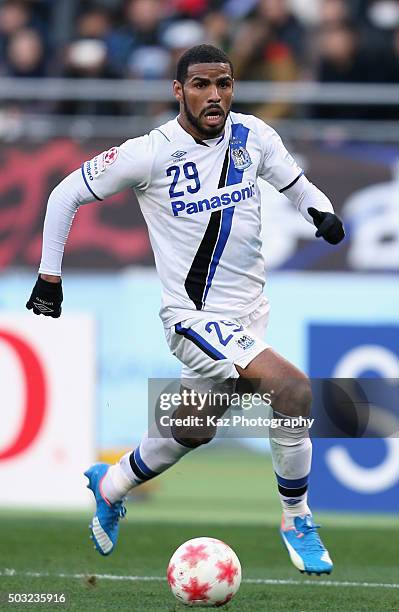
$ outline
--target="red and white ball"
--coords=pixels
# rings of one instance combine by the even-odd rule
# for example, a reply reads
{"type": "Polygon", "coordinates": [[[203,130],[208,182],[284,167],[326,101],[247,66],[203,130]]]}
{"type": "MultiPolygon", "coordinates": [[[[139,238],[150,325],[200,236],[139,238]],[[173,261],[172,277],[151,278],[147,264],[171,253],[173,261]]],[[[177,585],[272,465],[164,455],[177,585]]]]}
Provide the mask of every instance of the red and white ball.
{"type": "Polygon", "coordinates": [[[167,571],[167,579],[173,594],[181,603],[192,606],[213,607],[222,606],[230,601],[238,591],[241,581],[241,567],[239,559],[233,550],[226,544],[218,539],[207,537],[199,537],[186,542],[177,549],[170,560],[167,571]]]}

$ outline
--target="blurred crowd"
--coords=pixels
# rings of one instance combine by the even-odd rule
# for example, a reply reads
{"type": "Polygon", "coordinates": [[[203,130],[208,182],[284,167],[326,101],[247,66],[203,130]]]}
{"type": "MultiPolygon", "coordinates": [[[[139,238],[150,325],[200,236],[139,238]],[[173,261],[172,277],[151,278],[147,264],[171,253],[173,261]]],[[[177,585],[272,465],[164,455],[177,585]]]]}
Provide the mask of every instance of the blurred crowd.
{"type": "MultiPolygon", "coordinates": [[[[78,0],[0,0],[0,76],[29,77],[61,76],[80,78],[134,78],[153,79],[173,77],[176,60],[187,47],[204,42],[219,46],[229,53],[234,65],[236,79],[278,81],[312,80],[327,83],[399,83],[399,0],[97,0],[93,2],[78,0]]],[[[346,118],[359,117],[359,108],[354,106],[319,105],[309,110],[313,117],[339,117],[346,118]]],[[[90,112],[116,114],[121,110],[117,105],[98,101],[90,108],[84,108],[85,102],[64,103],[59,110],[64,113],[90,112]]],[[[289,116],[295,111],[288,104],[264,104],[256,111],[267,119],[289,116]]],[[[366,118],[378,118],[398,111],[365,106],[362,112],[366,118]]]]}

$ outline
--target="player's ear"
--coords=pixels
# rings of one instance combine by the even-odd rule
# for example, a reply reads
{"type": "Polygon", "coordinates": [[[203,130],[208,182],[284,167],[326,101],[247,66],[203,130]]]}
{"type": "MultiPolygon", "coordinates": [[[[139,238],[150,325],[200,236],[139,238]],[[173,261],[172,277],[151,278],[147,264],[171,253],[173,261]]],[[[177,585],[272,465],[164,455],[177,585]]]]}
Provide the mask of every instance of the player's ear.
{"type": "Polygon", "coordinates": [[[174,79],[173,86],[173,94],[177,101],[180,102],[182,101],[183,97],[183,87],[181,83],[179,81],[175,80],[174,79]]]}

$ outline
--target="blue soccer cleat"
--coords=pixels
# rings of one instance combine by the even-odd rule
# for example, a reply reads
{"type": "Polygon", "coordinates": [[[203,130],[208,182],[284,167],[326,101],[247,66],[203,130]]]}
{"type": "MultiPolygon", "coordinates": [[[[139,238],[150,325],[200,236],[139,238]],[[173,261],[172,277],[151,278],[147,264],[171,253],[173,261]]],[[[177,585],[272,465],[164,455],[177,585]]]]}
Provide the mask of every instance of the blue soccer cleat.
{"type": "Polygon", "coordinates": [[[103,555],[109,555],[113,550],[117,542],[119,530],[119,519],[126,515],[126,510],[121,501],[111,504],[102,493],[101,483],[110,466],[104,463],[97,463],[90,467],[84,474],[89,480],[88,488],[92,490],[97,504],[96,512],[89,527],[92,533],[92,538],[99,553],[103,555]]]}
{"type": "Polygon", "coordinates": [[[304,517],[296,516],[289,526],[285,525],[283,517],[280,533],[287,549],[291,560],[295,567],[303,573],[312,574],[330,574],[333,568],[333,564],[328,552],[322,543],[316,530],[321,526],[314,524],[311,514],[304,517]]]}

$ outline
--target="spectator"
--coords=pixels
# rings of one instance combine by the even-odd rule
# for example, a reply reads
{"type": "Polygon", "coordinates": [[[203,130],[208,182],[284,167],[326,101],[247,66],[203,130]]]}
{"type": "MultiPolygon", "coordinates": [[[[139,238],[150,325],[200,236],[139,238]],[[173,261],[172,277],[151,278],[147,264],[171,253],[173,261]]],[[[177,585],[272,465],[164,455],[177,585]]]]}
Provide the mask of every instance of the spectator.
{"type": "Polygon", "coordinates": [[[16,1],[7,1],[0,4],[0,63],[4,64],[6,57],[8,44],[13,35],[20,29],[28,27],[30,20],[30,13],[28,8],[25,3],[16,1]]]}
{"type": "Polygon", "coordinates": [[[101,54],[101,68],[100,72],[106,74],[108,79],[117,76],[111,67],[109,48],[109,41],[112,31],[112,18],[110,13],[104,7],[94,5],[89,7],[77,17],[75,26],[73,39],[65,49],[61,49],[59,56],[58,63],[62,75],[67,76],[79,72],[82,67],[87,68],[81,65],[81,54],[80,50],[87,48],[89,53],[88,64],[92,59],[94,52],[99,58],[101,54]],[[97,41],[102,44],[93,45],[86,44],[86,41],[97,41]],[[74,57],[75,52],[78,59],[76,64],[70,59],[74,57]],[[83,45],[73,45],[72,42],[83,42],[83,45]],[[105,48],[105,59],[102,55],[105,48]]]}
{"type": "Polygon", "coordinates": [[[169,62],[169,55],[162,44],[162,34],[165,27],[163,11],[163,3],[159,0],[129,0],[125,14],[126,24],[114,32],[110,39],[110,57],[112,65],[118,73],[122,75],[127,73],[134,77],[151,78],[164,77],[167,73],[169,62]]]}
{"type": "Polygon", "coordinates": [[[45,75],[45,55],[43,43],[38,33],[32,29],[21,29],[14,34],[9,41],[6,60],[7,70],[8,76],[23,77],[41,77],[45,75]]]}
{"type": "Polygon", "coordinates": [[[3,36],[10,36],[20,29],[27,26],[30,20],[30,12],[28,7],[25,2],[14,0],[8,0],[0,4],[0,31],[3,36]]]}
{"type": "Polygon", "coordinates": [[[65,65],[65,76],[75,78],[109,78],[106,66],[107,53],[105,44],[101,40],[81,39],[72,42],[67,49],[65,65]]]}
{"type": "Polygon", "coordinates": [[[344,0],[323,0],[320,9],[320,13],[319,17],[320,25],[326,26],[332,24],[341,23],[350,20],[351,16],[348,3],[344,0]]]}
{"type": "Polygon", "coordinates": [[[273,34],[273,39],[287,46],[295,57],[300,59],[303,55],[304,29],[302,25],[290,10],[287,0],[259,0],[258,7],[256,13],[256,19],[258,19],[270,28],[273,34]]]}
{"type": "Polygon", "coordinates": [[[230,22],[225,12],[219,11],[213,11],[204,16],[203,23],[206,33],[206,40],[208,43],[223,49],[227,50],[229,45],[230,29],[230,22]]]}
{"type": "MultiPolygon", "coordinates": [[[[107,50],[106,45],[102,40],[88,39],[81,39],[72,42],[67,49],[65,55],[64,76],[77,79],[88,79],[92,78],[101,79],[106,79],[113,78],[114,74],[109,69],[107,63],[107,50]]],[[[58,112],[62,114],[77,115],[116,115],[120,114],[120,106],[117,102],[109,101],[99,100],[83,100],[65,101],[61,103],[58,108],[58,112]]]]}
{"type": "MultiPolygon", "coordinates": [[[[320,60],[316,79],[323,83],[371,83],[392,81],[393,75],[393,61],[381,62],[381,55],[370,55],[361,48],[359,33],[351,22],[324,24],[320,30],[319,37],[320,60]]],[[[319,118],[341,118],[350,119],[387,117],[386,111],[380,107],[352,105],[319,105],[314,107],[313,114],[319,118]]]]}
{"type": "Polygon", "coordinates": [[[176,64],[180,57],[189,47],[206,42],[206,32],[204,28],[199,22],[191,20],[183,20],[171,24],[166,30],[163,37],[163,42],[169,50],[171,54],[170,69],[171,70],[169,76],[174,77],[174,72],[176,64]]]}
{"type": "MultiPolygon", "coordinates": [[[[253,16],[243,21],[237,30],[230,53],[235,70],[235,77],[239,80],[291,81],[297,79],[298,65],[295,58],[294,50],[289,41],[293,40],[295,32],[302,34],[300,26],[289,12],[285,0],[280,3],[273,0],[268,5],[268,1],[262,0],[253,16]]],[[[270,103],[251,110],[266,120],[287,116],[292,112],[291,106],[285,103],[270,103]]]]}
{"type": "Polygon", "coordinates": [[[112,19],[110,14],[106,9],[99,6],[94,6],[86,10],[78,17],[76,27],[77,37],[85,39],[97,39],[106,41],[112,29],[112,19]]]}
{"type": "MultiPolygon", "coordinates": [[[[4,65],[4,75],[10,77],[39,78],[46,75],[46,56],[43,42],[40,36],[36,30],[28,28],[17,29],[17,31],[9,38],[4,65]]],[[[7,105],[2,105],[2,109],[11,117],[16,117],[24,113],[52,112],[54,106],[48,102],[25,98],[22,100],[8,100],[7,105]]]]}

